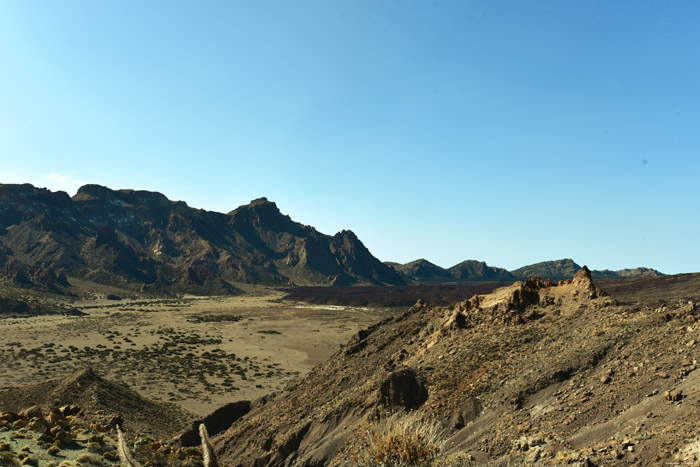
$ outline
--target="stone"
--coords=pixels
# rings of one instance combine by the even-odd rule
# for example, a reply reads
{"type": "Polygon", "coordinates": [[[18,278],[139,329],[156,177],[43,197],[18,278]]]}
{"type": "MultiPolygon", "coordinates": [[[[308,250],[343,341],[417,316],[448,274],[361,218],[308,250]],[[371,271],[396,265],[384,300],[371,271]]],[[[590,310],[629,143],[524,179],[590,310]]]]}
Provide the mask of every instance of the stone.
{"type": "Polygon", "coordinates": [[[123,417],[119,414],[113,414],[109,419],[107,423],[107,425],[111,428],[115,428],[118,426],[123,426],[124,422],[123,417]]]}
{"type": "Polygon", "coordinates": [[[43,416],[43,412],[40,406],[36,405],[31,407],[30,407],[23,410],[19,412],[20,417],[28,419],[41,417],[43,416]]]}
{"type": "Polygon", "coordinates": [[[62,445],[68,445],[72,443],[73,441],[71,434],[62,430],[61,430],[56,433],[55,434],[55,439],[62,445]]]}
{"type": "Polygon", "coordinates": [[[467,398],[460,406],[450,417],[449,424],[452,428],[458,429],[462,429],[469,423],[477,418],[481,411],[481,406],[479,402],[476,398],[467,398]]]}
{"type": "Polygon", "coordinates": [[[59,409],[61,413],[62,413],[64,417],[73,415],[77,415],[80,411],[80,410],[77,406],[73,405],[68,405],[64,406],[59,409]]]}
{"type": "Polygon", "coordinates": [[[27,428],[38,433],[43,434],[47,433],[49,431],[50,425],[48,421],[42,417],[32,419],[28,424],[27,428]]]}
{"type": "Polygon", "coordinates": [[[0,421],[5,421],[11,423],[15,421],[19,418],[19,414],[12,412],[3,412],[1,413],[0,414],[0,421]]]}
{"type": "Polygon", "coordinates": [[[385,377],[380,386],[379,393],[379,402],[387,408],[403,408],[407,410],[415,409],[424,403],[428,395],[427,390],[414,371],[407,367],[402,367],[391,372],[385,377]]]}
{"type": "Polygon", "coordinates": [[[63,414],[61,413],[60,409],[56,408],[51,408],[49,414],[47,418],[48,422],[52,425],[54,425],[64,418],[63,414]]]}

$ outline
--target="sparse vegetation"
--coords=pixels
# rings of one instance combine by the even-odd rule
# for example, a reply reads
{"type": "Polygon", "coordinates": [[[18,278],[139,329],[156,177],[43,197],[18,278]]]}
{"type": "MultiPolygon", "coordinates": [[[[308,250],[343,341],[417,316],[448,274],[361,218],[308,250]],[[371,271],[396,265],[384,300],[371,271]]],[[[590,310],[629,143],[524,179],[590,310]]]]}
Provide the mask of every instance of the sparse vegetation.
{"type": "Polygon", "coordinates": [[[437,458],[444,440],[444,431],[434,419],[422,417],[414,412],[409,414],[397,414],[377,424],[370,426],[363,434],[364,449],[354,459],[359,467],[415,467],[431,465],[437,458]]]}

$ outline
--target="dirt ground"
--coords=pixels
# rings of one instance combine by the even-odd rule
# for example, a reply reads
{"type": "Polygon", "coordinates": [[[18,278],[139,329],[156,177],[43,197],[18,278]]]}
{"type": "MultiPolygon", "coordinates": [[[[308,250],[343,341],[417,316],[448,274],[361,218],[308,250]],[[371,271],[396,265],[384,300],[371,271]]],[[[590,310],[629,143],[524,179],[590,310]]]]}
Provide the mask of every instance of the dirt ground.
{"type": "Polygon", "coordinates": [[[282,300],[283,293],[264,289],[256,293],[233,297],[187,297],[176,299],[81,300],[71,304],[87,316],[66,316],[56,315],[0,319],[0,390],[21,387],[65,376],[77,370],[90,366],[102,376],[126,384],[147,398],[174,403],[195,414],[204,415],[231,401],[252,399],[282,389],[290,379],[309,370],[329,357],[357,331],[388,316],[390,311],[346,306],[302,305],[282,300]]]}

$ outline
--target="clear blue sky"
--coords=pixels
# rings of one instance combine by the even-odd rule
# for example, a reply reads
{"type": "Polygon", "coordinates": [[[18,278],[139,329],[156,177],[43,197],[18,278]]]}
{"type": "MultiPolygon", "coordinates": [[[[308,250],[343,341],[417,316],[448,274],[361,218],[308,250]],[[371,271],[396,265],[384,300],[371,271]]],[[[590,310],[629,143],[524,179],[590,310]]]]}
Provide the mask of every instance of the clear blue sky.
{"type": "Polygon", "coordinates": [[[73,194],[82,183],[158,191],[199,208],[224,212],[264,195],[294,219],[328,233],[351,228],[379,259],[405,262],[422,257],[446,267],[469,258],[512,269],[532,262],[568,257],[594,268],[654,267],[668,273],[700,271],[700,27],[700,1],[491,1],[144,1],[0,0],[0,183],[30,183],[73,194]]]}

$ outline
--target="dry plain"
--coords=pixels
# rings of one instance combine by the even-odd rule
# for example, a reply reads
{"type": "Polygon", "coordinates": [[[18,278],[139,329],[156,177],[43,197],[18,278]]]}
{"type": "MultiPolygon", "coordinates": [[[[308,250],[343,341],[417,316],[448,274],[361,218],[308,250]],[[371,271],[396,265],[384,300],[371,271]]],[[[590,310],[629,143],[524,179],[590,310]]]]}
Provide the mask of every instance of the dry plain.
{"type": "Polygon", "coordinates": [[[149,399],[173,403],[195,414],[204,415],[229,402],[252,399],[282,389],[290,379],[309,370],[329,357],[357,331],[386,317],[391,311],[361,307],[309,305],[281,300],[284,293],[259,287],[246,295],[229,297],[136,298],[120,300],[107,300],[101,295],[73,302],[72,306],[83,312],[85,316],[51,315],[0,319],[0,390],[21,387],[64,377],[83,368],[91,367],[101,376],[125,384],[149,399]]]}

